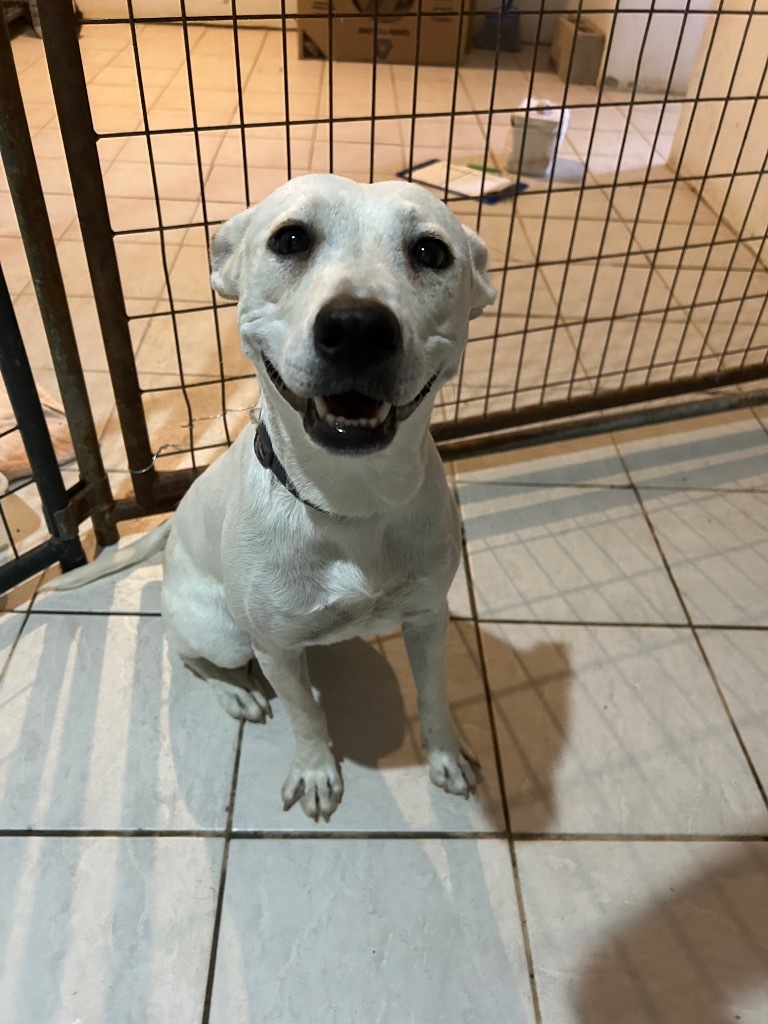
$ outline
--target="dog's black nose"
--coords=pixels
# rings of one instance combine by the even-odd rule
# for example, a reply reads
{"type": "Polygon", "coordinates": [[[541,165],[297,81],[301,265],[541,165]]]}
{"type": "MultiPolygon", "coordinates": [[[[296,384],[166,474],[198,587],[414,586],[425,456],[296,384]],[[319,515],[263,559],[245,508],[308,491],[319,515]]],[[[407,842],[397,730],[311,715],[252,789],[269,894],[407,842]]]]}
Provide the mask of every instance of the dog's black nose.
{"type": "Polygon", "coordinates": [[[402,341],[399,322],[393,313],[384,305],[375,301],[350,300],[346,298],[333,300],[324,306],[317,315],[314,327],[314,344],[319,354],[347,372],[352,373],[376,366],[395,356],[400,350],[402,341]]]}

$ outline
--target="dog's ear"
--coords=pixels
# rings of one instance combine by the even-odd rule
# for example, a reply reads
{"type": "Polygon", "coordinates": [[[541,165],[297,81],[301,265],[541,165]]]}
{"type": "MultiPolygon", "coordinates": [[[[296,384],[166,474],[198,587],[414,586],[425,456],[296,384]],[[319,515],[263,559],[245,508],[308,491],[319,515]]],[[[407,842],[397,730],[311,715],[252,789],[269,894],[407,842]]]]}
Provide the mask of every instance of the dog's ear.
{"type": "Polygon", "coordinates": [[[211,280],[212,287],[224,298],[236,299],[239,297],[240,275],[243,252],[243,240],[254,208],[250,208],[233,216],[222,225],[212,239],[210,252],[211,280]]]}
{"type": "Polygon", "coordinates": [[[472,286],[470,319],[478,317],[485,307],[493,302],[496,297],[496,291],[491,283],[486,270],[488,259],[488,250],[481,238],[472,230],[464,225],[462,226],[468,241],[472,267],[472,286]]]}

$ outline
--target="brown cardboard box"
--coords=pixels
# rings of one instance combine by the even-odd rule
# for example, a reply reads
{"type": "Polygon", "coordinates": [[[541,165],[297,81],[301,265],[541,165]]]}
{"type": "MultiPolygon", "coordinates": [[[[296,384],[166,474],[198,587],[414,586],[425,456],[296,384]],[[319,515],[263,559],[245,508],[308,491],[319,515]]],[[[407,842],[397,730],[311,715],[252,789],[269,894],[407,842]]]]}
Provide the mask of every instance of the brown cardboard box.
{"type": "Polygon", "coordinates": [[[573,15],[561,15],[558,19],[554,38],[550,48],[550,62],[555,68],[559,77],[570,84],[599,85],[605,36],[595,25],[585,18],[578,19],[573,15]]]}
{"type": "MultiPolygon", "coordinates": [[[[332,2],[333,16],[332,56],[334,60],[372,62],[374,51],[374,18],[360,16],[370,14],[378,6],[378,20],[376,36],[377,61],[383,63],[398,63],[413,64],[416,58],[417,13],[420,0],[298,0],[299,55],[303,58],[327,58],[329,54],[328,2],[332,2]]],[[[454,65],[461,31],[460,61],[469,49],[472,16],[469,1],[464,0],[464,16],[460,16],[462,0],[421,0],[421,23],[418,60],[419,64],[454,65]]]]}

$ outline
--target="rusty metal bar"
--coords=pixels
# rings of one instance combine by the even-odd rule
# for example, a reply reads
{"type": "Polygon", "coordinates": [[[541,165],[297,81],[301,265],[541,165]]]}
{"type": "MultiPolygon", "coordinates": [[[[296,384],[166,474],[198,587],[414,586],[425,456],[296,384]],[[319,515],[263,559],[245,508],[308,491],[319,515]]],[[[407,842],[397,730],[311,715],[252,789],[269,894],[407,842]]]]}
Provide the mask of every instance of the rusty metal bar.
{"type": "Polygon", "coordinates": [[[58,516],[68,508],[69,500],[37,390],[4,277],[0,269],[0,371],[40,496],[45,522],[53,538],[27,556],[27,560],[19,566],[20,555],[8,565],[0,566],[0,590],[7,590],[18,583],[36,568],[44,568],[59,559],[64,570],[84,564],[86,560],[78,535],[77,522],[66,528],[58,516]]]}
{"type": "Polygon", "coordinates": [[[135,473],[152,462],[152,453],[132,345],[106,196],[77,36],[77,23],[70,0],[48,0],[40,8],[40,17],[47,62],[92,284],[123,436],[137,501],[148,509],[152,506],[156,475],[153,468],[142,474],[135,473]]]}
{"type": "Polygon", "coordinates": [[[23,104],[6,21],[0,16],[0,150],[34,285],[58,383],[80,471],[92,497],[90,511],[99,544],[115,543],[118,534],[109,513],[113,503],[109,482],[103,463],[61,272],[23,104]]]}
{"type": "MultiPolygon", "coordinates": [[[[159,472],[157,476],[157,484],[153,496],[153,505],[150,514],[160,514],[174,511],[181,499],[194,481],[203,472],[205,467],[199,467],[171,471],[159,472]]],[[[117,500],[115,507],[115,518],[120,521],[138,518],[149,514],[147,509],[134,500],[129,498],[117,500]]]]}

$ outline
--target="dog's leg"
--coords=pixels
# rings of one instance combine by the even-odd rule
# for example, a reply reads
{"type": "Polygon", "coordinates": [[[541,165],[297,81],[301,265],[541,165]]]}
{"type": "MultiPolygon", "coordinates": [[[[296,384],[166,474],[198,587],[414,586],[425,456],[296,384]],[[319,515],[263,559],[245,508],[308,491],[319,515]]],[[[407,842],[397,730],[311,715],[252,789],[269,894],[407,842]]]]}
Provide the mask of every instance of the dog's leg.
{"type": "Polygon", "coordinates": [[[305,651],[283,653],[279,658],[255,651],[264,675],[284,704],[288,714],[295,741],[295,755],[281,792],[286,811],[298,801],[307,815],[317,821],[320,816],[327,821],[342,799],[343,783],[339,768],[332,751],[324,712],[314,698],[311,690],[305,651]]]}
{"type": "Polygon", "coordinates": [[[195,675],[211,684],[221,705],[232,717],[260,723],[273,715],[267,698],[258,686],[258,680],[249,673],[247,666],[239,668],[222,668],[203,657],[182,656],[183,662],[195,675]]]}
{"type": "Polygon", "coordinates": [[[476,769],[480,765],[461,744],[449,708],[444,671],[445,646],[448,623],[448,609],[445,603],[438,612],[420,616],[403,623],[403,631],[407,652],[417,688],[422,740],[428,756],[431,780],[447,792],[467,796],[477,787],[476,769]]]}

